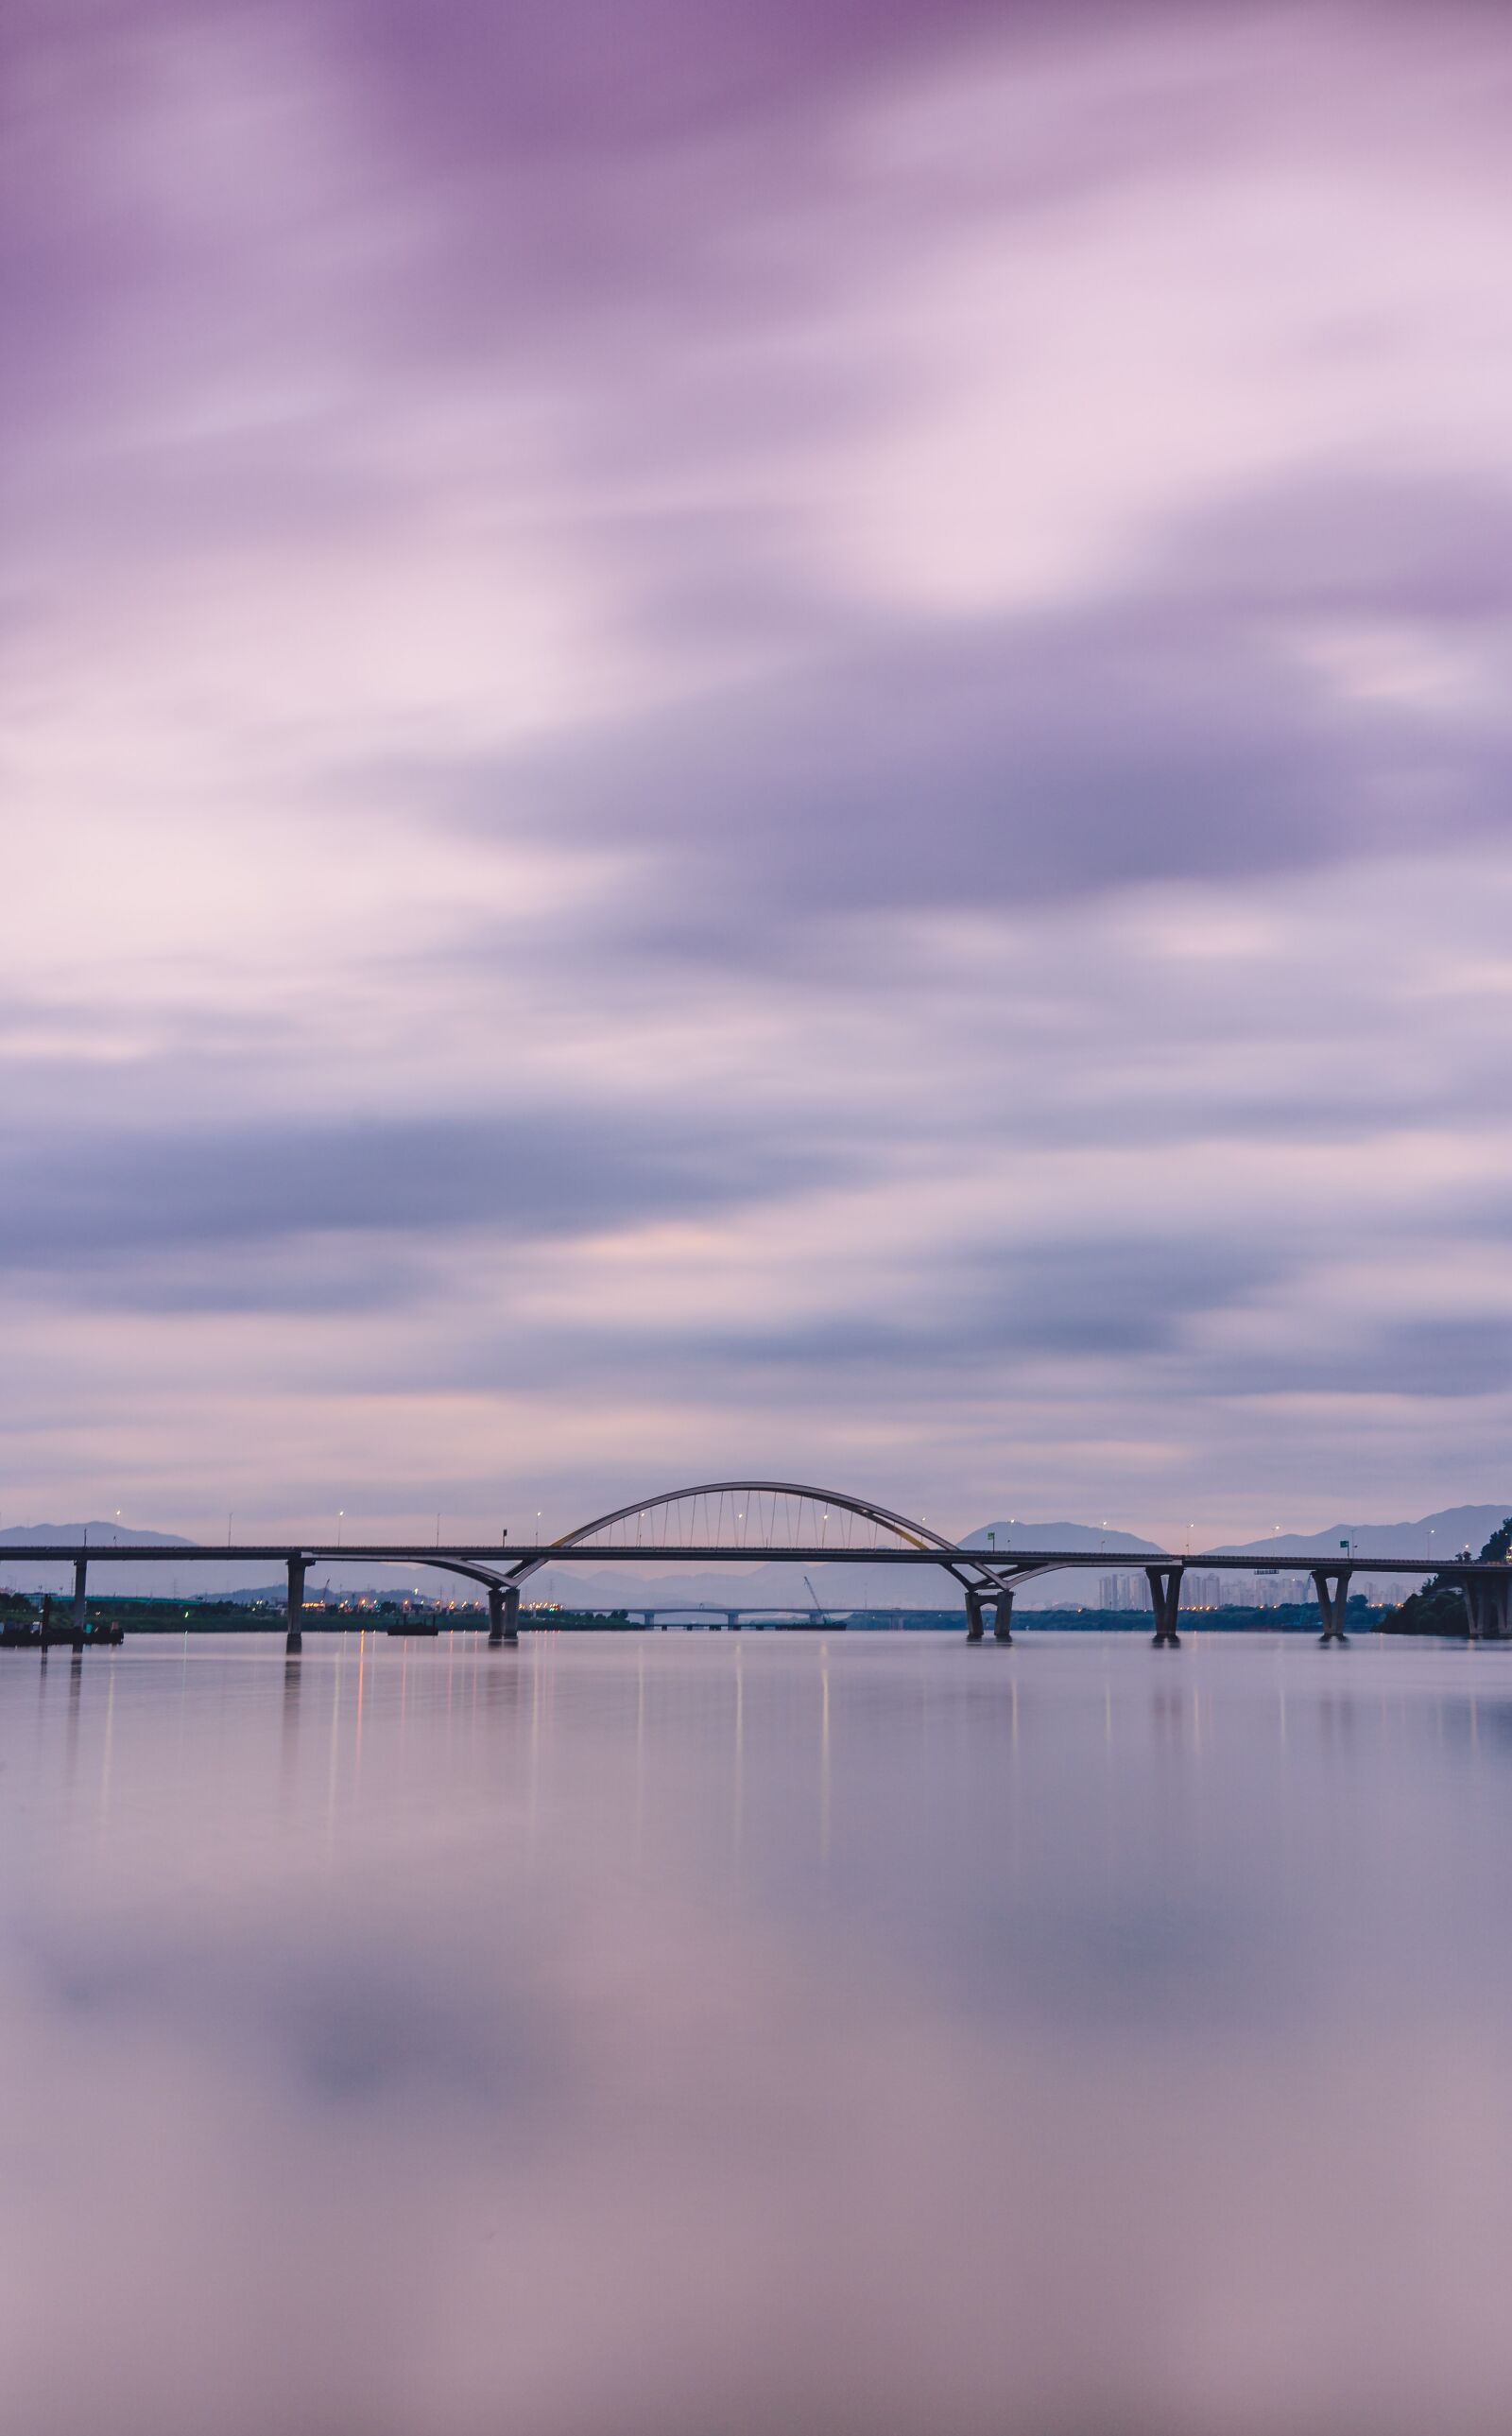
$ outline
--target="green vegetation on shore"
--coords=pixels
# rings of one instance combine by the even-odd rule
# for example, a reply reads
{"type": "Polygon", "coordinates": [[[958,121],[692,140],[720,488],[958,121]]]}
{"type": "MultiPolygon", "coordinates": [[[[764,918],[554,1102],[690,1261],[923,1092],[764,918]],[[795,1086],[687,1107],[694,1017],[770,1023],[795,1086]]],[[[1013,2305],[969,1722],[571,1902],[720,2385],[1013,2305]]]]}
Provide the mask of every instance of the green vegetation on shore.
{"type": "MultiPolygon", "coordinates": [[[[1465,1593],[1453,1579],[1441,1575],[1432,1577],[1387,1614],[1380,1626],[1382,1631],[1462,1638],[1469,1630],[1465,1593]]],[[[1478,1562],[1505,1563],[1512,1549],[1512,1517],[1507,1518],[1481,1549],[1478,1562]]]]}

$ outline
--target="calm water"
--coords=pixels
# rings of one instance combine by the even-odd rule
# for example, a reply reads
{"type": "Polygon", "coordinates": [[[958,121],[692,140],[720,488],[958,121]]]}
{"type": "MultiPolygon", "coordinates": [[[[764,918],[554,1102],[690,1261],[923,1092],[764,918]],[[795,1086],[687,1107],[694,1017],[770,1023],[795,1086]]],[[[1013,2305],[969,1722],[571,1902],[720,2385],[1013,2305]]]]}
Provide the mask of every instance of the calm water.
{"type": "Polygon", "coordinates": [[[138,1641],[117,1655],[0,1656],[0,2301],[6,2423],[21,2436],[744,2436],[744,2431],[1138,2431],[1504,2430],[1512,2415],[1512,1651],[1226,1640],[1157,1656],[1137,1639],[1033,1638],[1011,1652],[928,1637],[656,1636],[528,1642],[518,1650],[310,1636],[298,1662],[266,1641],[138,1641]]]}

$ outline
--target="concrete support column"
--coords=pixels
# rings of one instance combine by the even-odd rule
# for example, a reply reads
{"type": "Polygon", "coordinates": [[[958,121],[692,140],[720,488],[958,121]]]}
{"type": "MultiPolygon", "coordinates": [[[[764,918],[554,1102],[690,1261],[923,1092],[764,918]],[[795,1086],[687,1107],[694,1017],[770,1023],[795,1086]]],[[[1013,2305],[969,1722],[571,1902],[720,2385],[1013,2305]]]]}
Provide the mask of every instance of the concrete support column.
{"type": "Polygon", "coordinates": [[[1011,1589],[1004,1588],[999,1591],[996,1601],[994,1629],[995,1639],[999,1644],[1007,1644],[1012,1643],[1012,1625],[1013,1592],[1011,1589]]]}
{"type": "Polygon", "coordinates": [[[87,1628],[87,1601],[86,1591],[87,1558],[78,1557],[74,1564],[74,1587],[72,1615],[72,1628],[76,1644],[80,1646],[87,1628]]]}
{"type": "Polygon", "coordinates": [[[293,1654],[302,1651],[303,1619],[307,1561],[303,1556],[292,1556],[287,1558],[287,1653],[293,1654]]]}
{"type": "Polygon", "coordinates": [[[491,1585],[489,1589],[489,1605],[490,1620],[489,1645],[517,1644],[520,1594],[516,1587],[506,1585],[491,1585]]]}
{"type": "Polygon", "coordinates": [[[1467,1604],[1469,1636],[1472,1640],[1507,1638],[1509,1629],[1509,1593],[1512,1590],[1512,1576],[1499,1569],[1496,1573],[1487,1571],[1465,1574],[1462,1584],[1467,1604]]]}
{"type": "Polygon", "coordinates": [[[981,1643],[983,1638],[983,1596],[978,1590],[968,1589],[965,1593],[965,1605],[967,1628],[966,1635],[968,1643],[981,1643]]]}
{"type": "Polygon", "coordinates": [[[1315,1568],[1312,1574],[1320,1614],[1321,1626],[1320,1645],[1345,1644],[1347,1638],[1345,1629],[1348,1584],[1351,1577],[1351,1568],[1346,1567],[1315,1568]]]}
{"type": "Polygon", "coordinates": [[[1177,1622],[1184,1573],[1182,1565],[1150,1566],[1145,1569],[1152,1597],[1156,1627],[1152,1645],[1156,1647],[1180,1647],[1177,1622]]]}

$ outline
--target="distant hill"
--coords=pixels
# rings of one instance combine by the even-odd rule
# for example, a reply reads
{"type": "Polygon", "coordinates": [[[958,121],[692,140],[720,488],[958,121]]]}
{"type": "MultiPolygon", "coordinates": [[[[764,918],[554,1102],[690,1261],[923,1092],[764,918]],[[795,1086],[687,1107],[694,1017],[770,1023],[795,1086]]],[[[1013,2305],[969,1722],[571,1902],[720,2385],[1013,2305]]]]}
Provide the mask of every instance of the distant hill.
{"type": "MultiPolygon", "coordinates": [[[[87,1584],[92,1596],[140,1593],[159,1586],[166,1592],[169,1567],[110,1566],[106,1555],[112,1544],[172,1546],[193,1544],[179,1535],[131,1529],[115,1522],[95,1519],[88,1522],[46,1522],[0,1530],[0,1586],[17,1591],[60,1592],[72,1585],[71,1569],[57,1564],[40,1565],[17,1561],[11,1554],[31,1545],[87,1540],[92,1557],[87,1584]],[[102,1561],[93,1561],[96,1549],[101,1550],[102,1561]]],[[[213,1587],[207,1576],[226,1572],[244,1576],[246,1569],[217,1568],[199,1564],[184,1569],[180,1587],[204,1594],[213,1587]]]]}
{"type": "Polygon", "coordinates": [[[0,1531],[0,1546],[22,1546],[87,1540],[91,1550],[116,1545],[171,1545],[185,1546],[197,1544],[184,1536],[132,1528],[120,1523],[97,1519],[89,1522],[47,1522],[26,1526],[11,1526],[0,1531]]]}
{"type": "Polygon", "coordinates": [[[1017,1552],[1050,1551],[1157,1557],[1166,1553],[1155,1543],[1120,1530],[1063,1522],[1042,1524],[1000,1521],[975,1528],[960,1544],[985,1549],[991,1540],[998,1553],[1010,1549],[1017,1552]]]}
{"type": "MultiPolygon", "coordinates": [[[[271,1576],[267,1563],[196,1561],[176,1574],[170,1558],[160,1564],[110,1563],[111,1546],[184,1547],[200,1544],[182,1535],[132,1528],[95,1518],[89,1522],[50,1522],[0,1529],[0,1587],[33,1592],[72,1590],[72,1569],[67,1564],[26,1563],[24,1551],[30,1545],[88,1542],[88,1590],[91,1596],[151,1596],[218,1597],[259,1590],[281,1598],[286,1585],[282,1566],[271,1576]]],[[[311,1571],[310,1591],[325,1580],[327,1570],[323,1565],[311,1571]]],[[[434,1574],[426,1579],[443,1596],[447,1576],[434,1574]]],[[[364,1565],[361,1585],[353,1579],[348,1588],[370,1588],[371,1565],[364,1565]]],[[[393,1582],[379,1574],[382,1590],[391,1592],[393,1582]]],[[[336,1570],[337,1581],[345,1582],[345,1574],[336,1570]]]]}
{"type": "Polygon", "coordinates": [[[1341,1540],[1351,1540],[1366,1557],[1450,1558],[1468,1544],[1476,1554],[1512,1511],[1511,1498],[1502,1504],[1467,1505],[1439,1510],[1416,1521],[1393,1522],[1342,1522],[1312,1535],[1282,1534],[1245,1543],[1238,1543],[1218,1553],[1294,1557],[1312,1561],[1338,1556],[1341,1540]]]}

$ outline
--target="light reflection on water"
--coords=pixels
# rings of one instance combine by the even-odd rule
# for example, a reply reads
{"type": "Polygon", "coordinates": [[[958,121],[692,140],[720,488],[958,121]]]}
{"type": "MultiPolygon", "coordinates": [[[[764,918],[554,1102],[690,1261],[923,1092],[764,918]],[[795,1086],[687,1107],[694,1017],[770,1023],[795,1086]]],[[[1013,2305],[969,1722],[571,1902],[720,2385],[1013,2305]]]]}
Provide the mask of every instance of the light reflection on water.
{"type": "Polygon", "coordinates": [[[1512,2022],[1512,1650],[1226,1640],[1155,1654],[1139,1639],[1035,1636],[1010,1652],[927,1636],[528,1638],[519,1650],[311,1635],[298,1662],[269,1641],[135,1641],[120,1653],[0,1657],[0,2223],[7,2423],[28,2435],[461,2436],[816,2431],[1492,2429],[1512,2417],[1512,2109],[1504,2061],[1512,2022]]]}

